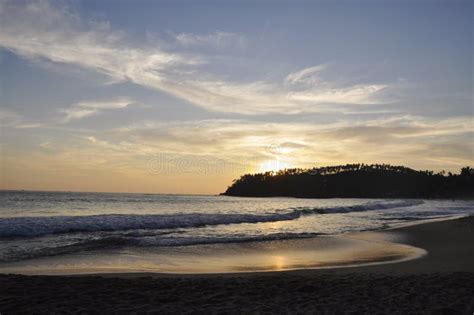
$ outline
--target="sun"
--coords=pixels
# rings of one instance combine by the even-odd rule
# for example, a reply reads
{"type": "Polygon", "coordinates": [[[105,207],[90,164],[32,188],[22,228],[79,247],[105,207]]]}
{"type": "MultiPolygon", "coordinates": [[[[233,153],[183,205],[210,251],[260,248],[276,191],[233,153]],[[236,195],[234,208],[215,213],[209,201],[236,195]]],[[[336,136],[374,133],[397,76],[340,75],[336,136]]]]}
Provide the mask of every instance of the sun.
{"type": "Polygon", "coordinates": [[[276,172],[283,169],[291,168],[291,164],[287,162],[279,160],[280,159],[272,159],[274,160],[269,160],[262,162],[259,166],[259,172],[263,173],[268,172],[276,172]]]}

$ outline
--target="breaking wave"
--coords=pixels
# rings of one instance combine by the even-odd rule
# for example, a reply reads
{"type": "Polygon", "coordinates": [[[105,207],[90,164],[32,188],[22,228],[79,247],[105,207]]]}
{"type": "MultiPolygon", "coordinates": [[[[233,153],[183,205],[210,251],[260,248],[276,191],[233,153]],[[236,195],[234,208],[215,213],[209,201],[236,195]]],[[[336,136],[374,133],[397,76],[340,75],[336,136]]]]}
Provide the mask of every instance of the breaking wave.
{"type": "Polygon", "coordinates": [[[0,238],[15,237],[28,237],[77,232],[103,232],[137,230],[151,230],[189,228],[217,225],[252,223],[261,223],[294,220],[307,215],[341,213],[355,212],[417,206],[424,202],[420,200],[390,200],[380,202],[369,202],[364,204],[346,207],[320,208],[301,207],[284,209],[271,213],[264,214],[206,213],[147,215],[109,214],[105,215],[77,216],[31,217],[22,217],[0,218],[0,238]]]}

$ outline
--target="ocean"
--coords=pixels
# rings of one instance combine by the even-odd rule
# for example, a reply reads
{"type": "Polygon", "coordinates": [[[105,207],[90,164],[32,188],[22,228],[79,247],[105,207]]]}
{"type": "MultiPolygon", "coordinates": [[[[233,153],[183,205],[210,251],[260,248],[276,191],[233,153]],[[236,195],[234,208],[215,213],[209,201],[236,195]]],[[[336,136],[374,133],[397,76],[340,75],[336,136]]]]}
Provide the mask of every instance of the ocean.
{"type": "Polygon", "coordinates": [[[17,262],[72,255],[94,255],[112,250],[120,253],[136,251],[141,254],[177,251],[181,252],[203,245],[252,243],[266,241],[302,239],[360,231],[380,230],[415,221],[474,214],[474,203],[470,201],[399,199],[306,199],[284,198],[250,198],[218,196],[104,193],[8,191],[0,191],[0,267],[17,262]]]}

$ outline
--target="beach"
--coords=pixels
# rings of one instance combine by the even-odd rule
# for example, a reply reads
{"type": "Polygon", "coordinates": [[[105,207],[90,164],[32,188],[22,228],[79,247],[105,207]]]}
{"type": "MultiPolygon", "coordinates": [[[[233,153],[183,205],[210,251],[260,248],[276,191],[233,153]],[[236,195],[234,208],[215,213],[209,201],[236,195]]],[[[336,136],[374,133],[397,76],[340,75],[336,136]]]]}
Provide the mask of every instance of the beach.
{"type": "Polygon", "coordinates": [[[474,0],[401,1],[391,0],[273,1],[63,0],[0,0],[0,314],[474,314],[474,215],[473,40],[474,0]]]}
{"type": "Polygon", "coordinates": [[[99,313],[108,312],[127,313],[134,312],[147,313],[279,313],[402,313],[473,314],[474,305],[474,216],[457,219],[425,223],[378,232],[353,233],[348,237],[362,239],[373,238],[373,233],[379,234],[385,242],[391,241],[424,250],[425,254],[407,260],[392,263],[384,262],[364,266],[309,269],[287,271],[204,274],[123,273],[67,276],[38,276],[0,275],[0,310],[1,314],[28,313],[99,313]]]}

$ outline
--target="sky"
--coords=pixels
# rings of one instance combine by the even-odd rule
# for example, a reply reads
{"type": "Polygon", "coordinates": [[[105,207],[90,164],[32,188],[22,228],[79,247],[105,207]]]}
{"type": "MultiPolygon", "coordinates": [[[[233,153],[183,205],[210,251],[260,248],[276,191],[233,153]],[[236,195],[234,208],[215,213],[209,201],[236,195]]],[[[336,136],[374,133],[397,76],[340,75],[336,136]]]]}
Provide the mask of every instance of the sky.
{"type": "Polygon", "coordinates": [[[465,165],[474,166],[473,81],[473,1],[388,1],[124,1],[6,1],[0,0],[0,189],[209,194],[221,193],[241,174],[297,167],[314,167],[352,163],[387,163],[421,169],[457,171],[465,165]]]}

